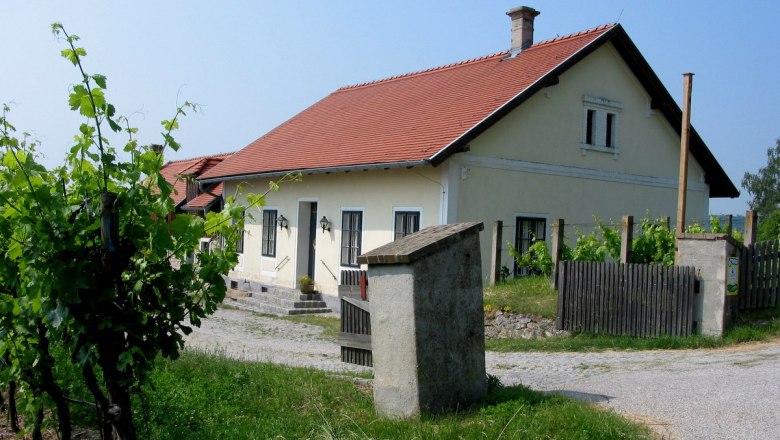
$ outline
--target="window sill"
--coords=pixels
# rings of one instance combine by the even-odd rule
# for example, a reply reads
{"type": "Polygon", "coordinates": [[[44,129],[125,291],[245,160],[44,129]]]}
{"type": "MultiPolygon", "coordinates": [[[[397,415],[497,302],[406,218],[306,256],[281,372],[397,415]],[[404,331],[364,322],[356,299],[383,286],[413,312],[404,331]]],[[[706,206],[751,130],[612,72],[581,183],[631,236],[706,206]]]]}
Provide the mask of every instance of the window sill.
{"type": "Polygon", "coordinates": [[[620,149],[616,147],[610,147],[581,143],[580,146],[581,153],[584,157],[588,151],[591,151],[601,153],[612,154],[615,160],[619,157],[620,149]]]}

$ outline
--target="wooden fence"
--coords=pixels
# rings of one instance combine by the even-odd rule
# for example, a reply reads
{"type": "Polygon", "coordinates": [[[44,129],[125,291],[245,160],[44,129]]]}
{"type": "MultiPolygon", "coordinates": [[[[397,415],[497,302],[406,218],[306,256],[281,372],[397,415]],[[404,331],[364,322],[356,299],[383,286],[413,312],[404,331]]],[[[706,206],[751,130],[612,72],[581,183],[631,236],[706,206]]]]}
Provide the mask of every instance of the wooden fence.
{"type": "Polygon", "coordinates": [[[740,311],[746,311],[774,307],[780,303],[780,241],[775,240],[755,243],[744,246],[741,253],[740,270],[740,289],[738,302],[740,311]]]}
{"type": "Polygon", "coordinates": [[[341,346],[341,361],[366,366],[373,366],[371,346],[371,327],[369,307],[368,301],[364,301],[357,299],[346,297],[341,297],[341,331],[339,334],[339,343],[341,346]]]}
{"type": "Polygon", "coordinates": [[[571,331],[645,337],[674,336],[688,336],[695,333],[695,324],[693,318],[694,295],[696,288],[696,275],[693,267],[563,261],[559,263],[558,302],[558,328],[571,331]]]}

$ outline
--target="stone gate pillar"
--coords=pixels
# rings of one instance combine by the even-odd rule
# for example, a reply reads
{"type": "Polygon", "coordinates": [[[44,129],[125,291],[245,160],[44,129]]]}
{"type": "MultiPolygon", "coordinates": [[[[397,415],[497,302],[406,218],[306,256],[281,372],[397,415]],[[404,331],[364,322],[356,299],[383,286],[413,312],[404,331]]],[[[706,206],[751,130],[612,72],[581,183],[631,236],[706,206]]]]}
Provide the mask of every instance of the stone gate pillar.
{"type": "Polygon", "coordinates": [[[693,318],[698,324],[698,332],[703,335],[720,337],[735,319],[738,312],[737,291],[730,292],[728,288],[728,275],[729,257],[739,257],[739,244],[730,236],[726,234],[703,234],[677,233],[678,260],[675,264],[685,266],[692,266],[696,268],[699,282],[699,293],[694,304],[693,318]]]}
{"type": "Polygon", "coordinates": [[[368,264],[368,273],[371,281],[370,306],[371,317],[375,407],[379,415],[392,418],[413,418],[424,412],[441,412],[482,399],[486,392],[483,305],[479,233],[483,228],[483,223],[463,223],[430,227],[362,255],[358,259],[359,264],[368,264]]]}

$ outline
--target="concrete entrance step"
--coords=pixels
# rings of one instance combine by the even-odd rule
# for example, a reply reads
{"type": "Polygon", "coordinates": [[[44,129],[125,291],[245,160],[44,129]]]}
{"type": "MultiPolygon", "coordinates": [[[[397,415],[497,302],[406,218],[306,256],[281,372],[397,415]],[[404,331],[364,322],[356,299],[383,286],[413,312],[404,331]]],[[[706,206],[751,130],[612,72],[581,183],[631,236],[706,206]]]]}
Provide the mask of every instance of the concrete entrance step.
{"type": "Polygon", "coordinates": [[[223,303],[238,308],[261,313],[280,315],[293,315],[308,314],[331,313],[331,310],[323,300],[321,294],[303,295],[298,290],[278,286],[264,285],[253,282],[251,283],[235,283],[242,287],[249,287],[253,290],[235,289],[228,289],[228,293],[223,303]]]}

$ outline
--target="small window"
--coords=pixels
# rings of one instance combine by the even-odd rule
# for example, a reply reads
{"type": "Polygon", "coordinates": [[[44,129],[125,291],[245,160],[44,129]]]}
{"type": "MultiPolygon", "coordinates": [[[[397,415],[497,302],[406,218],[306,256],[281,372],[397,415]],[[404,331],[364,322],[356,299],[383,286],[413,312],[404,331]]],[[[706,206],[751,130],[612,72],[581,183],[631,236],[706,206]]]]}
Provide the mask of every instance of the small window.
{"type": "Polygon", "coordinates": [[[612,113],[606,113],[606,129],[605,146],[610,148],[614,148],[614,126],[616,118],[616,114],[612,113]]]}
{"type": "Polygon", "coordinates": [[[394,239],[396,240],[412,233],[419,231],[420,227],[420,211],[395,211],[394,239]]]}
{"type": "Polygon", "coordinates": [[[362,212],[358,211],[342,211],[342,227],[341,250],[341,266],[358,267],[357,258],[361,253],[362,229],[362,212]]]}
{"type": "Polygon", "coordinates": [[[587,117],[586,126],[586,138],[585,143],[590,145],[594,144],[593,134],[595,121],[596,111],[592,109],[588,109],[586,119],[587,117]]]}
{"type": "MultiPolygon", "coordinates": [[[[542,218],[522,217],[516,217],[516,229],[515,246],[518,252],[522,254],[527,253],[532,244],[536,241],[546,241],[546,219],[542,218]]],[[[515,264],[515,276],[522,276],[533,275],[533,272],[525,268],[521,268],[515,264]]]]}
{"type": "Polygon", "coordinates": [[[262,233],[262,237],[261,252],[262,256],[271,257],[276,257],[276,228],[277,210],[265,209],[267,210],[263,210],[262,233]]]}
{"type": "Polygon", "coordinates": [[[598,98],[584,95],[583,99],[584,111],[583,134],[581,147],[584,155],[585,150],[591,150],[614,153],[617,153],[618,145],[618,119],[619,113],[623,106],[620,102],[615,101],[604,98],[598,98]]]}

